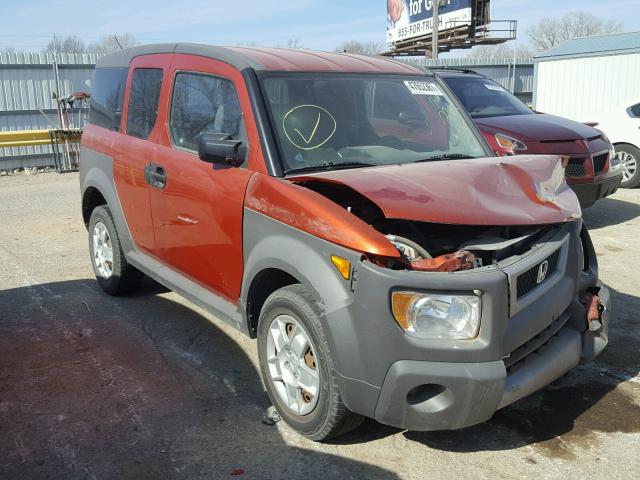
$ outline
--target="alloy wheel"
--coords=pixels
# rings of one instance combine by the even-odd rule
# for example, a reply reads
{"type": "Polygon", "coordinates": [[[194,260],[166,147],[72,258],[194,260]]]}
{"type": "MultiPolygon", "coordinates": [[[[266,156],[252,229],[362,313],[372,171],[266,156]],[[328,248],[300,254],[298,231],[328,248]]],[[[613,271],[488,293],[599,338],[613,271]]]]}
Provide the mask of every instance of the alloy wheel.
{"type": "Polygon", "coordinates": [[[113,249],[110,235],[105,225],[101,222],[97,222],[94,227],[92,236],[93,248],[93,256],[95,265],[99,275],[104,278],[107,279],[111,277],[113,273],[113,249]]]}
{"type": "Polygon", "coordinates": [[[627,182],[633,178],[637,171],[637,159],[631,154],[627,152],[621,151],[616,153],[616,158],[620,160],[622,166],[623,174],[623,182],[627,182]]]}
{"type": "Polygon", "coordinates": [[[315,354],[315,348],[308,334],[299,322],[290,315],[279,315],[273,319],[270,325],[266,345],[266,354],[269,372],[274,387],[283,403],[295,414],[301,416],[310,414],[317,405],[320,385],[319,370],[315,354]]]}

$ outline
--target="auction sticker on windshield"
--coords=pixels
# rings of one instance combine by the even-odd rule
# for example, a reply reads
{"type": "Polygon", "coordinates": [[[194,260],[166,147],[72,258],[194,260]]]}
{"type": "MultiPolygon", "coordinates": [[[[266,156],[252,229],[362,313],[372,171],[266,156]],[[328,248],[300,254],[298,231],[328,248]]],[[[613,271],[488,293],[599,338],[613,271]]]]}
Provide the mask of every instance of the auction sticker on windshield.
{"type": "Polygon", "coordinates": [[[421,81],[403,81],[412,94],[417,95],[433,95],[442,96],[443,94],[437,85],[431,82],[421,81]]]}

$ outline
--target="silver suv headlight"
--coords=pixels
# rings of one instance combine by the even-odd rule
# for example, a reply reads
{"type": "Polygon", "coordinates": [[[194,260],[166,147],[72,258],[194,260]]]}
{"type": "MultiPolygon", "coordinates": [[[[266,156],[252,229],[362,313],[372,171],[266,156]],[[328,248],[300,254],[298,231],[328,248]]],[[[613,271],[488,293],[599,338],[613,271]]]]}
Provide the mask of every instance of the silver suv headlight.
{"type": "Polygon", "coordinates": [[[622,167],[622,163],[620,159],[616,156],[616,154],[614,146],[611,146],[609,153],[609,170],[610,172],[614,172],[620,170],[622,167]]]}
{"type": "Polygon", "coordinates": [[[415,337],[429,339],[472,339],[478,336],[479,331],[481,311],[481,299],[475,295],[456,295],[440,293],[425,293],[405,291],[396,291],[391,294],[392,309],[394,317],[399,326],[408,334],[415,337]]]}

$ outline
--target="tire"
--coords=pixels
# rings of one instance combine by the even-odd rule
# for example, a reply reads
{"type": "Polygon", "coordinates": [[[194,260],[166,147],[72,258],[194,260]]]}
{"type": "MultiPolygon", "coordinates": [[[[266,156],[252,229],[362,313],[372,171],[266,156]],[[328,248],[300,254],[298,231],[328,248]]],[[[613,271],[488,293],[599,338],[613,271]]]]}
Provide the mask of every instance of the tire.
{"type": "Polygon", "coordinates": [[[91,262],[97,281],[103,290],[110,295],[117,296],[133,292],[140,284],[144,276],[141,272],[128,263],[123,253],[115,225],[109,208],[104,205],[95,208],[91,214],[88,231],[89,247],[91,262]],[[104,232],[104,241],[97,240],[99,244],[104,244],[106,248],[97,247],[93,237],[98,232],[104,232]],[[110,263],[107,251],[109,246],[111,250],[110,263]]]}
{"type": "MultiPolygon", "coordinates": [[[[281,288],[270,295],[266,300],[261,311],[258,328],[258,354],[262,378],[271,401],[287,424],[304,436],[315,441],[320,441],[339,436],[358,427],[365,418],[348,410],[342,401],[329,347],[321,320],[322,316],[321,311],[314,297],[300,283],[281,288]],[[272,330],[283,323],[290,322],[290,318],[298,325],[286,324],[285,331],[292,330],[289,340],[292,346],[300,337],[299,333],[305,334],[309,341],[309,351],[304,356],[307,371],[316,370],[318,378],[318,387],[314,395],[299,387],[302,409],[307,408],[311,402],[315,405],[310,412],[301,414],[289,407],[283,396],[284,381],[278,382],[272,378],[275,371],[285,367],[276,367],[281,354],[274,361],[274,334],[272,330]]],[[[298,372],[305,368],[300,362],[298,372]]]]}
{"type": "Polygon", "coordinates": [[[620,185],[622,188],[634,188],[640,186],[640,149],[630,144],[619,144],[615,146],[616,157],[620,159],[623,164],[624,173],[623,180],[620,185]]]}

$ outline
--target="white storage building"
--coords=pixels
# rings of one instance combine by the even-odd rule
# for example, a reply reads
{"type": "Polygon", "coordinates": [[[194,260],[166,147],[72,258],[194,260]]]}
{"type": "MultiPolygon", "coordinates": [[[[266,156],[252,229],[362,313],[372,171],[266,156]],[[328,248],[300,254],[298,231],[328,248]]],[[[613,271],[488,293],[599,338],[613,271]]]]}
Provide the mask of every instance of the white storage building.
{"type": "Polygon", "coordinates": [[[534,62],[534,88],[533,103],[537,111],[561,116],[583,122],[592,120],[597,113],[609,110],[627,102],[631,103],[640,101],[640,32],[633,32],[578,38],[569,40],[535,57],[534,62]]]}

